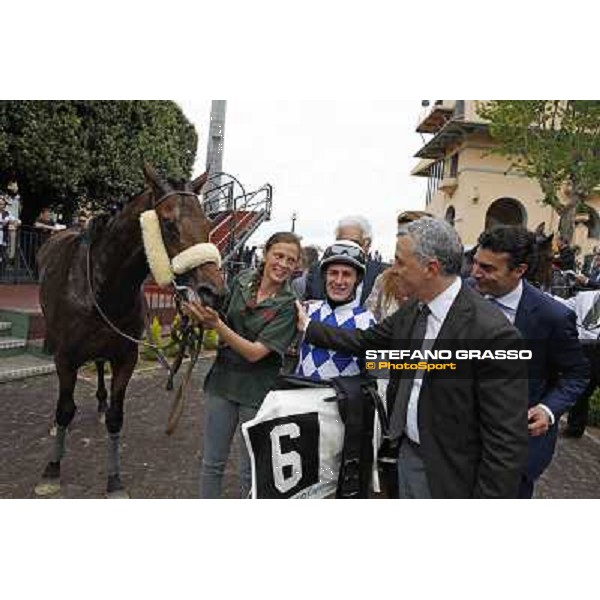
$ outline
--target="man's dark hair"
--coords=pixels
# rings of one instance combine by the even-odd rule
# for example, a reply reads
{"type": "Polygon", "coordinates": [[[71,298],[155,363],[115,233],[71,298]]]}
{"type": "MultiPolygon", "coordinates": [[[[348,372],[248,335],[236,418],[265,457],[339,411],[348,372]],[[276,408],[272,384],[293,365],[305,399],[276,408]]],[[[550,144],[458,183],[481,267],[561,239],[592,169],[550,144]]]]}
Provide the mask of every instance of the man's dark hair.
{"type": "Polygon", "coordinates": [[[512,270],[521,264],[527,264],[530,268],[536,263],[536,252],[535,235],[523,227],[517,226],[498,226],[490,230],[485,231],[479,236],[478,243],[479,248],[491,251],[495,253],[507,253],[510,255],[509,262],[509,266],[512,270]]]}

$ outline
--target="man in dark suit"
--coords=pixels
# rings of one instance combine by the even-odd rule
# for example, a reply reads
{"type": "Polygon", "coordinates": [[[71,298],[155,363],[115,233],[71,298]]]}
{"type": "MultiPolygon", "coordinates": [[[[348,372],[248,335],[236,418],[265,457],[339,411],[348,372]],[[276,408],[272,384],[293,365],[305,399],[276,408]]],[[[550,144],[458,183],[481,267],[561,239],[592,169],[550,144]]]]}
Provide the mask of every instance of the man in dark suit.
{"type": "MultiPolygon", "coordinates": [[[[368,256],[372,240],[372,232],[370,224],[363,216],[350,216],[340,219],[336,228],[336,240],[351,240],[360,245],[368,256]]],[[[379,261],[368,258],[364,277],[357,291],[358,304],[363,306],[373,287],[376,278],[388,265],[379,261]]],[[[317,262],[308,271],[304,296],[304,300],[325,300],[324,282],[321,276],[321,270],[317,262]]]]}
{"type": "Polygon", "coordinates": [[[572,406],[584,391],[588,382],[589,368],[578,339],[575,313],[563,305],[526,282],[523,278],[535,255],[535,237],[523,227],[501,226],[485,232],[480,236],[472,272],[476,288],[490,299],[519,330],[533,352],[533,359],[529,365],[529,407],[528,411],[529,429],[529,448],[527,469],[523,474],[519,497],[526,498],[532,497],[535,482],[551,462],[555,447],[560,416],[572,406]]]}
{"type": "MultiPolygon", "coordinates": [[[[425,498],[516,497],[527,456],[527,366],[522,360],[502,361],[485,359],[467,361],[465,376],[449,377],[442,371],[433,371],[422,374],[407,370],[392,370],[387,396],[390,418],[389,438],[398,448],[398,479],[401,498],[425,498]]],[[[369,349],[406,350],[408,341],[434,350],[446,343],[467,345],[474,340],[488,347],[513,346],[522,340],[517,331],[501,314],[475,291],[462,283],[459,276],[463,254],[462,245],[454,229],[447,223],[437,219],[423,218],[399,228],[394,268],[412,299],[384,321],[364,331],[334,329],[315,322],[307,322],[304,314],[299,314],[299,326],[311,344],[357,353],[369,349]]]]}
{"type": "Polygon", "coordinates": [[[586,276],[582,274],[577,274],[576,279],[577,283],[584,289],[589,290],[596,290],[600,289],[600,253],[596,253],[593,258],[593,261],[591,265],[589,276],[586,276]]]}

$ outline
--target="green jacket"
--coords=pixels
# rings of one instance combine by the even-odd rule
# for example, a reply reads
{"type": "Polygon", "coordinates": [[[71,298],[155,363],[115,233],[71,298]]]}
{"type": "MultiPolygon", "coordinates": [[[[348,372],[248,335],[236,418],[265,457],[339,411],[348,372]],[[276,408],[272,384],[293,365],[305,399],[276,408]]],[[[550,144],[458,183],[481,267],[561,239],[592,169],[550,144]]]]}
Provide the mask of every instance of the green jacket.
{"type": "Polygon", "coordinates": [[[249,362],[228,346],[219,345],[215,362],[205,380],[204,389],[236,403],[258,409],[267,393],[271,390],[282,364],[282,356],[291,343],[296,332],[296,321],[295,298],[288,281],[276,296],[266,299],[257,305],[251,289],[255,271],[244,271],[233,280],[225,311],[225,320],[230,328],[249,341],[259,341],[272,351],[262,359],[254,363],[249,362]]]}

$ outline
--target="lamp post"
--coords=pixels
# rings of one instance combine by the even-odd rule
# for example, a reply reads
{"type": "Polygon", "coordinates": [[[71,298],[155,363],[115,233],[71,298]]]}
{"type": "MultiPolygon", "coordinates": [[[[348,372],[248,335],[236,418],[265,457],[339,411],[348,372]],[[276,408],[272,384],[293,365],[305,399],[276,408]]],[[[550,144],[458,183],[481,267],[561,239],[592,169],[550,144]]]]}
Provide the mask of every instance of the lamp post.
{"type": "Polygon", "coordinates": [[[297,213],[294,211],[292,214],[292,221],[291,232],[294,233],[295,231],[295,224],[297,217],[297,213]]]}

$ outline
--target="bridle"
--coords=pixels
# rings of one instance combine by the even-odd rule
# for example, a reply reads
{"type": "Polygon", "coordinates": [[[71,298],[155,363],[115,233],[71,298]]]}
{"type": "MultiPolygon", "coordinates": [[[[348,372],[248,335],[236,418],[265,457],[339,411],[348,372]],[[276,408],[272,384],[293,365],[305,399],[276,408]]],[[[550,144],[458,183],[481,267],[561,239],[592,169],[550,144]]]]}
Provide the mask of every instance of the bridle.
{"type": "MultiPolygon", "coordinates": [[[[174,279],[172,283],[176,309],[182,324],[179,329],[179,349],[172,365],[170,365],[163,351],[177,343],[176,339],[162,349],[156,345],[142,339],[138,339],[127,334],[114,324],[102,309],[97,301],[91,278],[91,241],[89,239],[86,256],[86,275],[88,287],[93,304],[104,322],[117,334],[133,343],[150,349],[156,354],[158,362],[168,373],[166,388],[169,391],[173,389],[173,380],[181,365],[186,349],[190,349],[190,361],[187,372],[180,384],[173,402],[166,430],[167,434],[173,433],[183,409],[183,395],[191,376],[192,372],[200,353],[202,343],[203,331],[195,328],[188,316],[181,311],[182,294],[174,279]]],[[[172,196],[192,196],[199,201],[198,194],[188,191],[169,191],[153,203],[153,210],[172,196]]],[[[147,307],[144,295],[144,302],[147,307]]]]}
{"type": "Polygon", "coordinates": [[[181,196],[192,196],[199,201],[199,197],[196,193],[189,191],[180,191],[172,190],[174,191],[167,192],[156,201],[154,202],[153,207],[155,209],[161,204],[172,196],[176,195],[181,196]]]}
{"type": "MultiPolygon", "coordinates": [[[[91,239],[87,246],[86,267],[86,273],[88,286],[94,306],[106,324],[116,333],[122,337],[136,344],[144,346],[151,349],[156,352],[159,361],[170,373],[171,369],[163,352],[155,345],[133,337],[127,334],[115,325],[105,313],[97,302],[91,279],[91,239]]],[[[198,195],[193,192],[185,191],[170,191],[162,196],[152,204],[154,209],[171,197],[175,195],[179,195],[192,196],[198,200],[198,195]]],[[[173,281],[174,295],[179,298],[179,291],[173,281]]],[[[176,302],[178,314],[183,315],[180,309],[180,303],[176,302]]]]}

